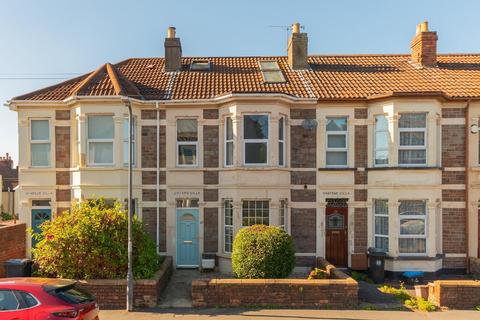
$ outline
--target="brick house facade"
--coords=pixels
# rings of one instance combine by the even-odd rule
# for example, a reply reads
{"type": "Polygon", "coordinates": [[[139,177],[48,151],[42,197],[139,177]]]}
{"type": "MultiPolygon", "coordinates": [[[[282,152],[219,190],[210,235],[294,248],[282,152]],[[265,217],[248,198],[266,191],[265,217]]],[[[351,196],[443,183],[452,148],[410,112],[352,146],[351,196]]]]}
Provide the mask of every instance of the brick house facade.
{"type": "Polygon", "coordinates": [[[181,45],[172,28],[165,43],[165,58],[130,59],[114,65],[106,64],[89,74],[60,84],[12,99],[8,105],[18,113],[20,140],[20,218],[31,226],[33,210],[48,201],[53,217],[68,209],[72,202],[95,195],[124,200],[127,193],[125,99],[129,98],[135,116],[133,188],[136,210],[157,245],[159,253],[171,255],[178,267],[199,266],[202,258],[214,255],[221,270],[229,272],[232,239],[241,227],[255,223],[266,223],[283,227],[295,240],[298,267],[311,266],[317,257],[325,257],[336,265],[361,269],[365,267],[367,247],[387,251],[387,271],[420,270],[434,273],[444,269],[466,269],[468,257],[474,263],[478,257],[479,137],[465,129],[478,123],[480,110],[480,55],[436,55],[436,34],[422,24],[412,43],[412,55],[307,56],[307,36],[295,28],[289,41],[289,57],[201,58],[181,58],[181,45]]]}

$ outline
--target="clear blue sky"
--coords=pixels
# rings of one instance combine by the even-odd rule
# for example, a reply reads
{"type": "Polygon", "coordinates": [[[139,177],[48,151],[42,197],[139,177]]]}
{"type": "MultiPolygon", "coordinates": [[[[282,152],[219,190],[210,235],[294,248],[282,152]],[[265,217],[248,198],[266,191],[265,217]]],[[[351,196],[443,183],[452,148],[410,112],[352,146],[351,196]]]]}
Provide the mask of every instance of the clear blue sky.
{"type": "MultiPolygon", "coordinates": [[[[144,57],[163,56],[163,43],[167,26],[174,25],[182,42],[184,56],[233,56],[256,55],[282,55],[286,53],[286,31],[268,26],[275,25],[288,25],[296,21],[303,24],[309,36],[309,53],[408,53],[410,41],[415,32],[416,24],[424,20],[429,20],[431,29],[437,31],[439,52],[480,52],[480,1],[452,0],[403,0],[399,1],[377,0],[368,1],[342,0],[329,1],[279,0],[262,1],[258,0],[146,1],[141,0],[119,1],[84,0],[80,1],[50,0],[0,0],[0,104],[17,95],[58,82],[63,79],[7,79],[12,78],[57,78],[72,77],[79,73],[85,73],[106,62],[117,62],[130,57],[144,57]]],[[[9,152],[17,161],[18,151],[16,114],[2,106],[0,110],[0,155],[9,152]]]]}

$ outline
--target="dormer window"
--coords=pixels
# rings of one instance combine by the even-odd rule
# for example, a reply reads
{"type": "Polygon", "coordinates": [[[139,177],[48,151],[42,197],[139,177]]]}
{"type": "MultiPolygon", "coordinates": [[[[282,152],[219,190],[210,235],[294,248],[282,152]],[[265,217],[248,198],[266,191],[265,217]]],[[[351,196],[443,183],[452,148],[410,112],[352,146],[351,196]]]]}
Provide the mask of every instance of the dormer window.
{"type": "Polygon", "coordinates": [[[210,71],[211,67],[211,65],[210,61],[206,60],[195,60],[197,61],[193,61],[190,66],[190,71],[210,71]]]}
{"type": "Polygon", "coordinates": [[[286,82],[285,78],[277,62],[275,61],[259,61],[260,70],[261,70],[263,78],[265,83],[282,83],[286,82]]]}

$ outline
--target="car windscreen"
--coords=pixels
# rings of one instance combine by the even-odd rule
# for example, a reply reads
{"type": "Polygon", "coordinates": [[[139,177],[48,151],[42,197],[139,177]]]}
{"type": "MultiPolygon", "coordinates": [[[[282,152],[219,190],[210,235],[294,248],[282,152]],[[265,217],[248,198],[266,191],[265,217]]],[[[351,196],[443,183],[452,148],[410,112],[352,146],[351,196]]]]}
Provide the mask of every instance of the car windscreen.
{"type": "Polygon", "coordinates": [[[89,293],[83,289],[74,284],[66,286],[57,288],[47,292],[59,298],[68,303],[73,304],[78,304],[94,300],[94,297],[89,293]]]}

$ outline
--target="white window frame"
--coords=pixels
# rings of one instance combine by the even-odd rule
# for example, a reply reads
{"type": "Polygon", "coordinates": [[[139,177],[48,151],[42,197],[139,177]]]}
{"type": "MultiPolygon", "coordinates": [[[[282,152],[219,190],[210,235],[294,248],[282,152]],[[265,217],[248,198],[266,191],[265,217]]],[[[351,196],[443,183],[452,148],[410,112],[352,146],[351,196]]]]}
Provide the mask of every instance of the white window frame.
{"type": "Polygon", "coordinates": [[[279,204],[279,227],[283,229],[284,231],[288,233],[288,200],[286,199],[280,199],[279,204]],[[283,225],[281,220],[282,216],[282,212],[283,214],[283,225]]]}
{"type": "Polygon", "coordinates": [[[279,158],[278,159],[278,163],[279,167],[286,167],[286,152],[285,148],[286,124],[286,117],[283,115],[281,115],[278,122],[279,129],[278,131],[279,135],[278,140],[278,146],[279,150],[278,154],[279,158]],[[282,122],[283,119],[283,134],[284,135],[280,136],[280,125],[282,122]],[[280,157],[282,157],[283,163],[284,164],[280,164],[280,157]],[[280,152],[280,144],[283,146],[281,154],[280,152]]]}
{"type": "Polygon", "coordinates": [[[233,117],[231,116],[227,116],[225,117],[224,126],[224,167],[233,167],[235,162],[234,156],[235,152],[234,150],[235,146],[234,140],[233,129],[233,117]],[[232,145],[232,149],[233,153],[232,158],[232,162],[231,164],[227,164],[227,146],[230,142],[232,145]],[[232,122],[232,138],[228,139],[227,131],[228,129],[227,124],[229,118],[232,122]]]}
{"type": "Polygon", "coordinates": [[[325,133],[326,131],[325,140],[325,163],[326,167],[331,168],[346,168],[348,167],[349,159],[349,153],[348,146],[349,148],[348,125],[348,116],[329,116],[327,117],[326,118],[327,122],[326,122],[328,125],[328,120],[331,119],[344,119],[346,120],[347,130],[345,131],[329,131],[325,126],[325,133]],[[346,154],[346,164],[344,165],[328,165],[327,162],[327,156],[328,152],[345,152],[346,154]],[[328,137],[331,135],[345,135],[345,147],[343,148],[329,148],[328,145],[328,137]]]}
{"type": "Polygon", "coordinates": [[[243,227],[247,227],[250,225],[244,225],[243,222],[244,217],[243,214],[243,206],[244,202],[248,201],[249,202],[255,202],[255,220],[257,217],[256,202],[267,202],[268,204],[268,225],[271,225],[271,210],[270,200],[268,199],[242,199],[241,225],[243,229],[243,227]]]}
{"type": "Polygon", "coordinates": [[[373,247],[377,248],[376,247],[376,238],[387,238],[388,242],[388,246],[387,247],[386,252],[389,252],[390,240],[390,235],[389,237],[390,232],[390,228],[389,223],[390,222],[389,211],[388,200],[386,199],[374,199],[373,210],[373,247]],[[388,231],[386,235],[382,234],[377,234],[376,231],[376,218],[378,217],[383,217],[387,218],[387,223],[388,231]],[[387,201],[387,213],[385,214],[378,214],[376,211],[376,207],[375,202],[377,201],[387,201]]]}
{"type": "Polygon", "coordinates": [[[116,132],[115,123],[115,119],[113,119],[113,115],[107,114],[88,114],[86,118],[87,118],[86,125],[87,147],[87,162],[88,166],[95,167],[109,166],[113,166],[115,163],[116,148],[115,143],[115,136],[116,132]],[[112,116],[114,134],[112,139],[90,139],[89,134],[89,125],[90,117],[94,117],[97,116],[112,116]],[[103,142],[112,143],[112,162],[110,163],[91,163],[90,160],[90,143],[101,143],[103,142]]]}
{"type": "Polygon", "coordinates": [[[176,141],[176,166],[179,167],[198,167],[199,157],[199,126],[198,119],[194,118],[177,118],[175,123],[176,141]],[[197,122],[197,141],[178,141],[178,120],[196,120],[197,122]],[[193,164],[180,164],[179,161],[179,146],[181,146],[182,145],[195,145],[196,151],[195,163],[193,164]]]}
{"type": "MultiPolygon", "coordinates": [[[[132,119],[133,121],[133,126],[132,131],[133,135],[132,144],[132,151],[133,159],[132,166],[136,167],[137,159],[136,147],[137,135],[137,123],[135,115],[132,119]]],[[[128,130],[126,135],[123,136],[123,146],[124,150],[126,146],[127,151],[128,152],[128,130]]],[[[123,165],[128,167],[128,163],[129,159],[128,158],[126,159],[124,158],[125,154],[122,155],[123,161],[123,165]]],[[[126,125],[124,124],[129,122],[129,118],[127,115],[125,118],[124,116],[124,121],[123,125],[125,126],[126,125]]],[[[127,153],[127,157],[128,157],[128,153],[127,153]]]]}
{"type": "Polygon", "coordinates": [[[423,256],[427,255],[428,251],[428,218],[427,220],[428,214],[428,210],[427,201],[423,199],[403,199],[399,200],[398,223],[398,251],[400,256],[423,256]],[[402,235],[400,226],[403,219],[409,219],[424,220],[424,235],[402,235]],[[425,239],[425,252],[419,253],[404,253],[400,252],[400,239],[409,239],[407,238],[414,239],[425,239]],[[401,215],[400,210],[400,203],[403,201],[423,201],[425,208],[425,215],[401,215]]]}
{"type": "Polygon", "coordinates": [[[52,165],[52,153],[51,132],[51,122],[49,118],[31,118],[30,121],[29,133],[30,147],[30,167],[35,168],[50,168],[52,165]],[[43,166],[39,165],[33,165],[32,160],[32,144],[47,144],[47,142],[50,146],[50,150],[49,159],[48,165],[43,166]],[[47,121],[48,123],[48,140],[33,140],[32,137],[32,122],[35,121],[47,121]]]}
{"type": "Polygon", "coordinates": [[[375,121],[374,140],[373,159],[373,163],[374,167],[388,167],[390,163],[389,143],[387,138],[387,147],[385,148],[377,148],[377,133],[385,133],[388,138],[389,134],[388,121],[387,115],[383,114],[377,114],[379,115],[375,115],[375,121]],[[385,164],[377,164],[376,161],[377,160],[376,155],[377,151],[387,151],[387,163],[385,164]],[[377,125],[378,121],[377,120],[378,117],[384,117],[387,121],[387,126],[386,130],[379,130],[377,129],[377,125]]]}
{"type": "Polygon", "coordinates": [[[234,230],[233,225],[234,214],[233,203],[233,199],[228,198],[230,199],[223,199],[223,223],[224,227],[223,232],[223,251],[226,253],[231,253],[233,245],[234,233],[233,235],[234,230]],[[231,218],[232,224],[227,224],[226,220],[227,214],[227,206],[226,204],[227,202],[231,203],[231,208],[229,208],[231,216],[231,218]],[[230,252],[227,248],[227,230],[230,230],[232,237],[231,241],[229,244],[230,248],[230,252]]]}
{"type": "Polygon", "coordinates": [[[399,119],[398,124],[399,135],[398,138],[398,165],[404,167],[425,167],[428,163],[428,152],[427,148],[428,144],[427,138],[428,138],[427,132],[428,124],[428,113],[422,112],[423,113],[416,112],[418,113],[412,112],[407,112],[403,113],[400,113],[400,117],[407,114],[425,114],[425,128],[400,128],[399,119]],[[425,163],[419,164],[400,164],[400,150],[425,150],[425,163]],[[424,146],[401,146],[401,132],[424,132],[424,146]]]}
{"type": "Polygon", "coordinates": [[[270,145],[269,147],[270,131],[271,127],[270,122],[270,115],[267,113],[248,113],[242,115],[242,132],[243,144],[242,142],[243,148],[243,162],[244,166],[268,166],[270,161],[269,160],[269,155],[270,145]],[[268,135],[267,139],[245,139],[245,116],[256,116],[254,115],[267,116],[268,134],[268,135]],[[266,143],[266,162],[264,163],[246,163],[246,144],[248,143],[266,143]]]}

